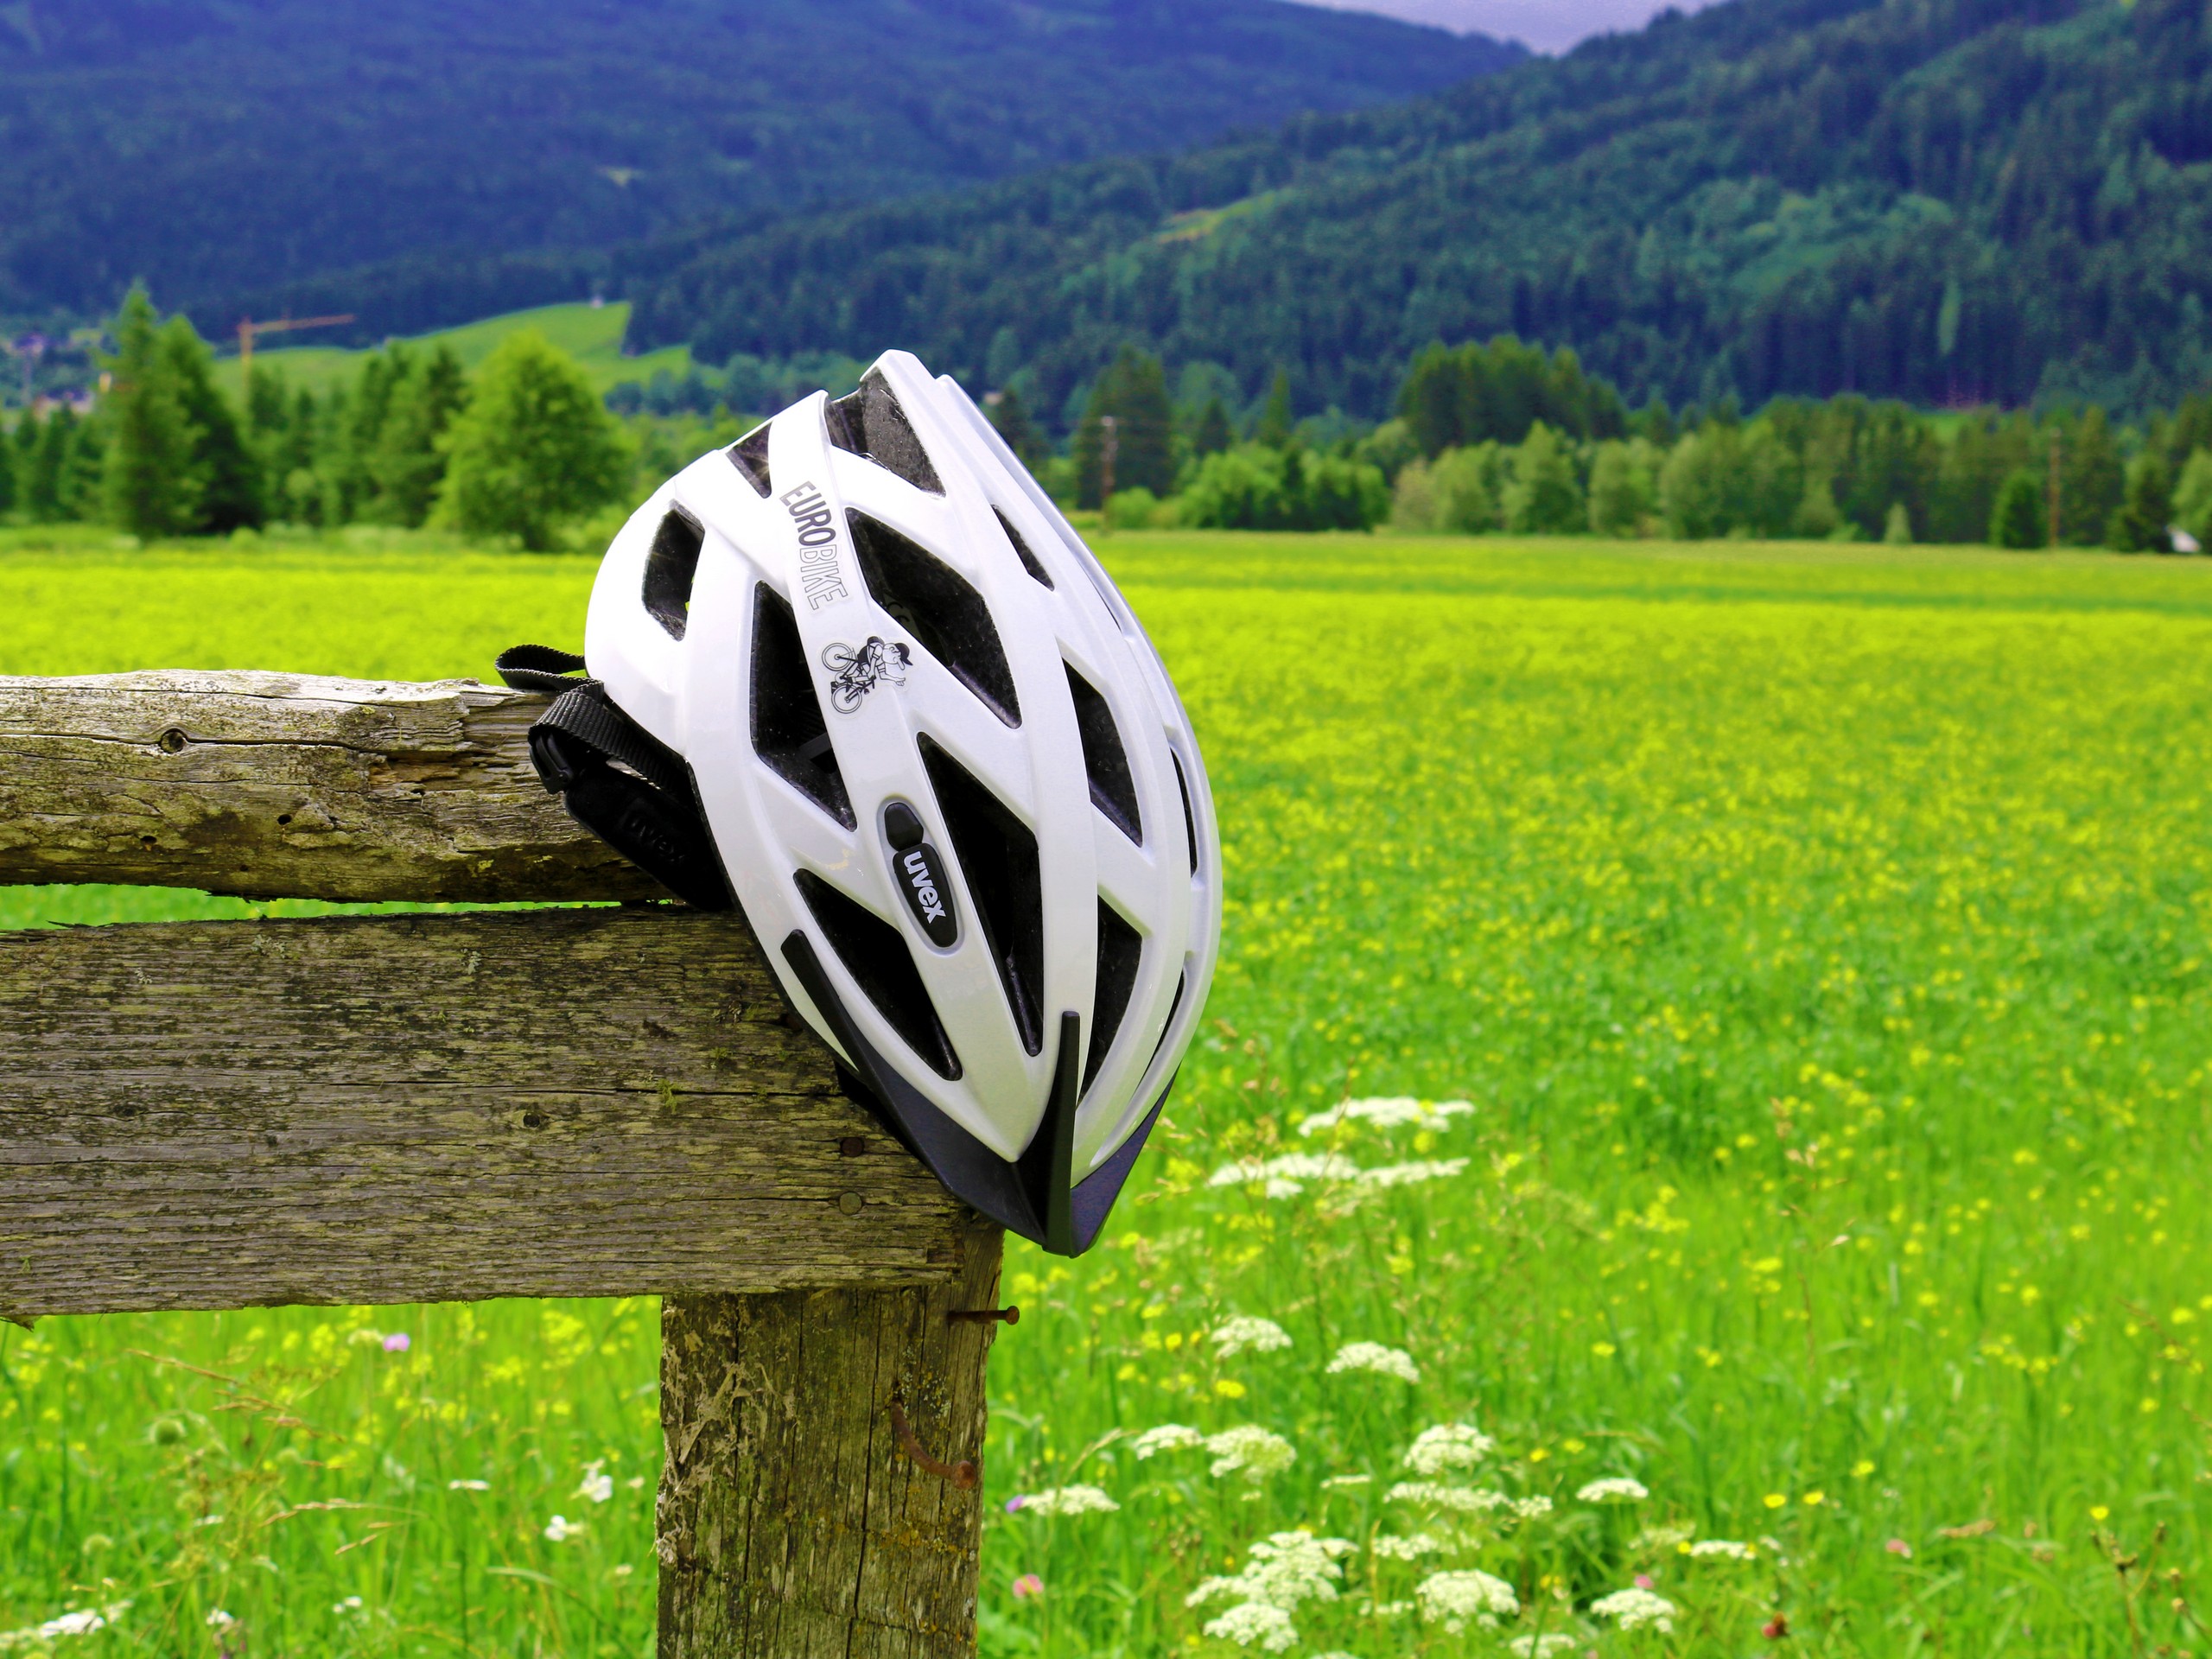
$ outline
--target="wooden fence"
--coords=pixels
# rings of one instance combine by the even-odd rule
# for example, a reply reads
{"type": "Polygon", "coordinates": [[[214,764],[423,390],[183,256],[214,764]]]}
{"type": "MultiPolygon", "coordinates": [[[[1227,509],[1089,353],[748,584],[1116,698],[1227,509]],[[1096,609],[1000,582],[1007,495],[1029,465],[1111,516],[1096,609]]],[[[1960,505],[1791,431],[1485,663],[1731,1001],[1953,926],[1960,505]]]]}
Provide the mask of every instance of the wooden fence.
{"type": "Polygon", "coordinates": [[[980,1514],[977,1480],[1001,1239],[841,1092],[830,1053],[787,1009],[741,921],[658,903],[650,883],[575,824],[537,782],[524,735],[545,697],[467,683],[382,683],[251,673],[169,673],[0,682],[0,883],[124,883],[346,901],[620,901],[604,907],[66,928],[0,935],[0,1316],[552,1295],[661,1295],[665,1459],[657,1509],[662,1659],[929,1658],[973,1651],[980,1514]]]}

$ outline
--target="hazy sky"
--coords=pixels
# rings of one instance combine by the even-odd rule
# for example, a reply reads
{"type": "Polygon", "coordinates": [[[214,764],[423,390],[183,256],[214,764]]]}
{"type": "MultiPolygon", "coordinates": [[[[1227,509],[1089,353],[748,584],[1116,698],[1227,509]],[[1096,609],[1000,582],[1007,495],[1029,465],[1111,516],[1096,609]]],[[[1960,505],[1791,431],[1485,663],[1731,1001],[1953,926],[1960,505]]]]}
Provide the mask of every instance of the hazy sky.
{"type": "MultiPolygon", "coordinates": [[[[1501,38],[1516,39],[1541,52],[1559,52],[1592,34],[1637,29],[1663,8],[1667,0],[1304,0],[1307,3],[1383,13],[1464,32],[1478,31],[1501,38]]],[[[1683,11],[1694,10],[1713,0],[1675,0],[1683,11]]]]}

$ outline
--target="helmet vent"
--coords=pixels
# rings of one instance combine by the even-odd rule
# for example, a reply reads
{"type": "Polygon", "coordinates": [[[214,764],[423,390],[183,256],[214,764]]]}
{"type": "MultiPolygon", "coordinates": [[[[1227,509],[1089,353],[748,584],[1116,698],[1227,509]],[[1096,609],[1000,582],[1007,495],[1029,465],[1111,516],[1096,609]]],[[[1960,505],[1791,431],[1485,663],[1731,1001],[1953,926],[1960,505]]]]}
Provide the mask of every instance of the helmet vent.
{"type": "Polygon", "coordinates": [[[813,873],[802,870],[793,875],[797,886],[825,938],[858,987],[895,1032],[939,1077],[950,1080],[962,1076],[961,1063],[929,997],[904,939],[894,927],[813,873]]]}
{"type": "Polygon", "coordinates": [[[725,452],[736,468],[764,499],[771,493],[772,488],[768,454],[769,437],[772,423],[763,423],[725,452]]]}
{"type": "Polygon", "coordinates": [[[1146,1069],[1148,1071],[1166,1046],[1173,1030],[1176,1017],[1187,987],[1187,971],[1179,977],[1167,1016],[1152,1056],[1147,1059],[1146,1069]]]}
{"type": "Polygon", "coordinates": [[[904,535],[862,512],[848,510],[852,537],[865,581],[876,602],[1009,728],[1021,724],[1018,700],[1010,669],[987,604],[973,587],[938,558],[904,535]]]}
{"type": "Polygon", "coordinates": [[[1001,528],[1029,575],[1050,591],[1056,587],[1025,540],[1002,512],[995,507],[994,512],[1001,528]]]}
{"type": "Polygon", "coordinates": [[[1018,1033],[1028,1054],[1040,1052],[1044,938],[1039,848],[1034,833],[978,780],[926,735],[918,738],[918,747],[992,958],[998,969],[1018,1033]]]}
{"type": "Polygon", "coordinates": [[[1179,756],[1171,748],[1171,755],[1181,798],[1189,855],[1190,872],[1195,877],[1198,870],[1198,857],[1191,797],[1185,772],[1179,756]]]}
{"type": "Polygon", "coordinates": [[[1141,817],[1131,769],[1107,699],[1070,665],[1065,665],[1073,701],[1092,802],[1098,810],[1135,842],[1142,845],[1141,817]]]}
{"type": "Polygon", "coordinates": [[[756,588],[751,697],[752,740],[757,754],[774,772],[850,830],[857,822],[839,767],[791,607],[775,590],[763,583],[756,588]]]}
{"type": "Polygon", "coordinates": [[[867,457],[917,488],[942,496],[944,487],[889,383],[879,369],[870,369],[854,392],[830,404],[826,419],[830,439],[836,447],[867,457]]]}
{"type": "Polygon", "coordinates": [[[642,599],[645,608],[672,639],[681,641],[686,633],[689,605],[703,542],[702,525],[681,507],[671,507],[657,528],[643,574],[642,599]]]}
{"type": "Polygon", "coordinates": [[[1096,974],[1090,1033],[1083,1084],[1084,1091],[1089,1091],[1120,1029],[1135,986],[1141,958],[1141,939],[1137,931],[1101,898],[1097,908],[1096,974]]]}

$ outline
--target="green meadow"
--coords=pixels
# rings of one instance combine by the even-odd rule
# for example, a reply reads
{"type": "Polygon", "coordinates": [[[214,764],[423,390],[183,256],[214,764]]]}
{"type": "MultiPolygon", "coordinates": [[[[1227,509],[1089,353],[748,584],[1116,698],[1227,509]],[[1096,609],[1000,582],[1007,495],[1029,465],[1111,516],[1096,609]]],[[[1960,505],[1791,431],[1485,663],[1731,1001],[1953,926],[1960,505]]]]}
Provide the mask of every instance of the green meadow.
{"type": "MultiPolygon", "coordinates": [[[[474,371],[508,334],[534,328],[577,360],[598,393],[625,381],[648,382],[658,370],[682,376],[691,365],[688,346],[673,346],[626,358],[621,349],[630,310],[628,302],[615,302],[595,307],[587,302],[557,304],[517,311],[407,339],[404,344],[425,349],[442,344],[452,349],[465,368],[474,371]]],[[[320,396],[340,385],[352,386],[366,351],[305,343],[291,345],[257,343],[253,358],[257,368],[281,374],[288,385],[311,390],[320,396]]],[[[239,362],[233,351],[217,363],[218,383],[236,402],[244,403],[239,362]]],[[[315,330],[265,336],[267,341],[315,341],[315,330]]],[[[218,335],[215,344],[229,349],[236,337],[218,335]]]]}
{"type": "MultiPolygon", "coordinates": [[[[1073,1262],[1015,1244],[992,1373],[981,1624],[985,1656],[2067,1655],[2206,1653],[2212,1546],[2212,562],[1854,547],[1160,534],[1101,543],[1191,705],[1219,801],[1229,882],[1224,952],[1203,1038],[1106,1239],[1073,1262]]],[[[63,1319],[0,1332],[0,1648],[73,1654],[647,1655],[653,1642],[657,1318],[644,1300],[63,1319]]],[[[0,673],[248,666],[380,677],[483,677],[505,644],[577,640],[592,560],[488,554],[418,535],[140,550],[75,531],[0,543],[0,673]]],[[[187,893],[0,890],[0,926],[280,912],[187,893]]]]}

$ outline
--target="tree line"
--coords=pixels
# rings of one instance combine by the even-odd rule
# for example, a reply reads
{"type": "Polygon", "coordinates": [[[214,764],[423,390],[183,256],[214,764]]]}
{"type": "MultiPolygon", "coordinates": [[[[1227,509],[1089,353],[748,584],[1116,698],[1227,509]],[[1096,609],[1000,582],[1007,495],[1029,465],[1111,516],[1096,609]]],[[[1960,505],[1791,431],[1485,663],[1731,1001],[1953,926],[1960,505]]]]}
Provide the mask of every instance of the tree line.
{"type": "Polygon", "coordinates": [[[1393,419],[1363,427],[1329,415],[1294,421],[1287,374],[1278,370],[1264,406],[1237,419],[1217,394],[1176,401],[1158,359],[1127,346],[1092,385],[1070,444],[1055,456],[1014,390],[997,395],[992,417],[1055,493],[1118,524],[1262,529],[1368,528],[1386,522],[1412,531],[1826,539],[2109,547],[2134,552],[2212,546],[2212,396],[2198,394],[2136,426],[2117,426],[2095,405],[1928,411],[1857,395],[1776,398],[1747,417],[1731,397],[1675,411],[1657,397],[1631,413],[1616,390],[1563,347],[1550,353],[1507,334],[1417,353],[1402,378],[1393,419]],[[1103,467],[1108,420],[1116,436],[1111,478],[1103,467]]]}
{"type": "Polygon", "coordinates": [[[359,523],[415,527],[433,524],[478,537],[511,537],[528,550],[553,546],[563,524],[619,500],[629,486],[639,446],[626,435],[575,362],[533,332],[507,336],[472,378],[443,345],[423,352],[396,344],[366,354],[353,381],[319,395],[266,370],[251,378],[240,408],[218,387],[213,354],[185,316],[161,317],[143,288],[133,288],[109,328],[115,349],[101,359],[101,391],[86,416],[66,402],[17,418],[0,470],[0,511],[34,522],[98,520],[144,538],[231,534],[277,522],[321,528],[359,523]]]}

